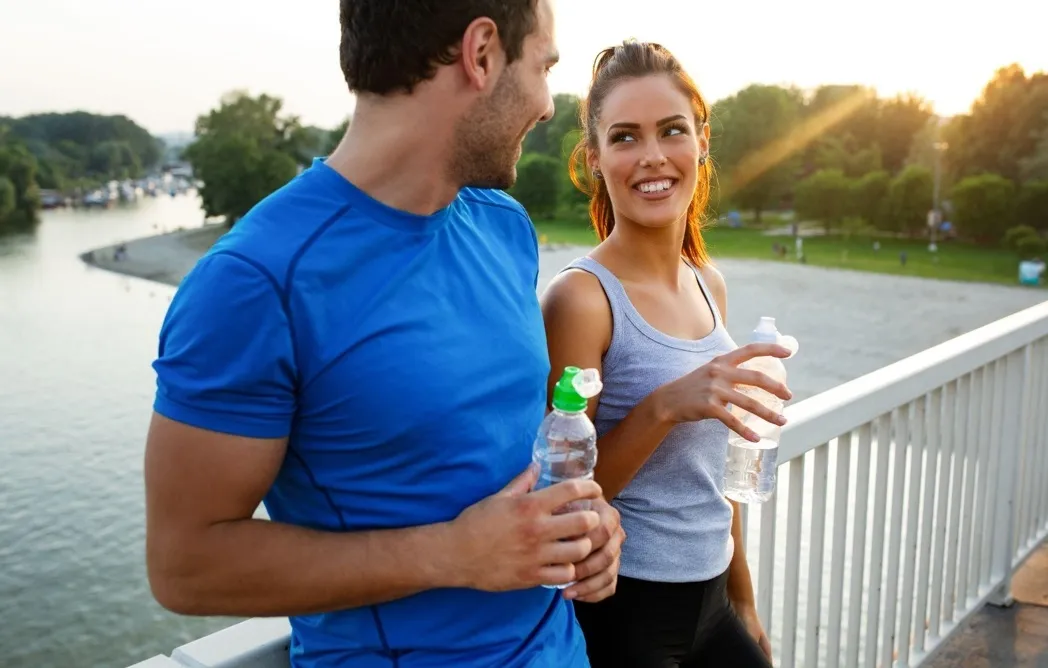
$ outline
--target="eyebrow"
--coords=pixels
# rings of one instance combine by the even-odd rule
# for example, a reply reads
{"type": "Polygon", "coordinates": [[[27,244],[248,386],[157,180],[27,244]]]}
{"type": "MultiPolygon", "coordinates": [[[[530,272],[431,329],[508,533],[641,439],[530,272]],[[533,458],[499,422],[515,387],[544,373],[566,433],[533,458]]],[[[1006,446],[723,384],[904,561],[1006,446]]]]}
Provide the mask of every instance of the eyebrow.
{"type": "MultiPolygon", "coordinates": [[[[609,132],[615,129],[639,129],[640,125],[636,123],[622,122],[611,124],[608,129],[609,132]]],[[[683,114],[677,114],[662,119],[657,122],[655,126],[661,126],[674,121],[687,119],[683,114]]]]}

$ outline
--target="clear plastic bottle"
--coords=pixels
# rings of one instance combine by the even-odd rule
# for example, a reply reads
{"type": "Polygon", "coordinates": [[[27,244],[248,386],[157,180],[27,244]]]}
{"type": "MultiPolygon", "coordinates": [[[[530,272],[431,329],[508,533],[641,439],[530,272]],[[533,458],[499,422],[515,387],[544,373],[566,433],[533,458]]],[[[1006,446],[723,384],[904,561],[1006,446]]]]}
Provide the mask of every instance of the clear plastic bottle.
{"type": "MultiPolygon", "coordinates": [[[[747,440],[733,431],[729,432],[729,438],[724,491],[725,496],[740,503],[762,503],[768,500],[774,491],[776,483],[777,458],[781,427],[765,420],[733,404],[730,411],[742,421],[744,426],[754,431],[760,438],[758,444],[747,440]]],[[[764,316],[751,335],[751,342],[776,343],[790,349],[794,355],[799,347],[795,338],[781,335],[775,327],[775,318],[764,316]]],[[[785,366],[779,358],[765,356],[753,358],[739,367],[761,372],[773,379],[785,384],[787,376],[785,366]]],[[[784,402],[776,396],[756,386],[740,385],[735,388],[741,393],[752,397],[779,415],[783,410],[784,402]]]]}
{"type": "MultiPolygon", "coordinates": [[[[536,490],[567,480],[577,478],[592,479],[597,458],[596,430],[586,413],[588,399],[598,394],[603,389],[597,370],[566,367],[554,390],[552,405],[553,409],[542,422],[533,446],[533,459],[540,467],[539,477],[535,486],[536,490]]],[[[562,513],[589,509],[591,504],[587,501],[576,501],[563,506],[557,512],[562,513]]],[[[570,583],[555,588],[566,588],[570,583]]]]}

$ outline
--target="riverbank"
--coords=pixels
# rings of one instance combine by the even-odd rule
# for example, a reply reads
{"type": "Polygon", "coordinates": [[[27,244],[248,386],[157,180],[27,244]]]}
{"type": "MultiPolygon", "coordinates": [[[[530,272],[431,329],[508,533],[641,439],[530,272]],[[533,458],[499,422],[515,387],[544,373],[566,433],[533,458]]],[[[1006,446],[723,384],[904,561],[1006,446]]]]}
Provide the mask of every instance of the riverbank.
{"type": "Polygon", "coordinates": [[[154,281],[176,287],[199,259],[228,229],[224,224],[210,224],[202,227],[178,230],[168,233],[139,238],[85,252],[79,258],[89,265],[117,273],[154,281]]]}

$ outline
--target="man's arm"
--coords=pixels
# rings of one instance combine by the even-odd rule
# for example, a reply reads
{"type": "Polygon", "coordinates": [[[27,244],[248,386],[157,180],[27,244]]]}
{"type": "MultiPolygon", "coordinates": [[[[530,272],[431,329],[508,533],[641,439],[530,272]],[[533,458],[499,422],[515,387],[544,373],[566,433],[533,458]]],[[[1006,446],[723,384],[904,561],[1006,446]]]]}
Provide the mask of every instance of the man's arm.
{"type": "Polygon", "coordinates": [[[282,616],[315,613],[385,602],[438,586],[502,590],[571,582],[575,576],[573,563],[581,561],[593,550],[590,538],[572,539],[598,527],[597,513],[585,512],[554,516],[553,511],[574,498],[599,498],[600,488],[591,481],[571,481],[528,495],[536,475],[531,468],[499,493],[470,507],[456,521],[412,528],[351,533],[318,531],[251,517],[281,466],[287,442],[283,439],[252,439],[210,432],[154,415],[148,437],[145,460],[148,576],[155,598],[165,607],[179,613],[195,615],[282,616]]]}

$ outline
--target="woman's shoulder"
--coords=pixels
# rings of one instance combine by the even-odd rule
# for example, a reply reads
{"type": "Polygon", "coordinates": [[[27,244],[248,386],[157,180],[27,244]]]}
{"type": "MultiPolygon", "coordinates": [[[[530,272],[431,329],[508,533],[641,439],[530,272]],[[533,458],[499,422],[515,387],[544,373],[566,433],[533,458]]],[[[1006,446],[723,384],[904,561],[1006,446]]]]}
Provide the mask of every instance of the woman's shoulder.
{"type": "Polygon", "coordinates": [[[579,317],[607,314],[610,309],[602,284],[597,276],[581,268],[569,267],[552,279],[543,293],[541,299],[544,311],[548,310],[557,313],[564,312],[579,317]]]}
{"type": "Polygon", "coordinates": [[[723,274],[714,266],[712,262],[708,262],[698,269],[698,270],[708,288],[721,311],[724,317],[726,309],[727,293],[726,283],[723,274]]]}

